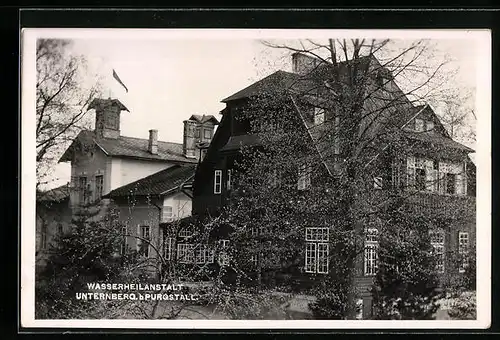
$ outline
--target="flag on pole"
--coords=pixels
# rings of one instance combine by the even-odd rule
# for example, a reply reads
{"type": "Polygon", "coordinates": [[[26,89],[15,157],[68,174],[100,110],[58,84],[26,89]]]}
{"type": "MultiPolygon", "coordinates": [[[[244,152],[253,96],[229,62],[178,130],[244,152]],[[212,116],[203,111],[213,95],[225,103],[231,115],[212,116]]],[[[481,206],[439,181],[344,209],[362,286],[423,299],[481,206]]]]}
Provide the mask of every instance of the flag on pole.
{"type": "Polygon", "coordinates": [[[113,76],[125,89],[128,94],[128,89],[125,85],[121,80],[114,69],[113,70],[113,76]]]}

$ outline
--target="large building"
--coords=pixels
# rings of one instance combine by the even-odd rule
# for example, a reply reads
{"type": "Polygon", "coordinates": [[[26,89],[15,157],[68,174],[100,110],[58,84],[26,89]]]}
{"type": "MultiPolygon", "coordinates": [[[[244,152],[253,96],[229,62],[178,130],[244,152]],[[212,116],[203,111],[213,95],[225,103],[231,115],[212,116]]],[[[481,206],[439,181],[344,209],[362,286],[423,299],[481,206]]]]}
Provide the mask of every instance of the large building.
{"type": "MultiPolygon", "coordinates": [[[[64,199],[58,199],[58,212],[52,207],[42,210],[48,204],[43,204],[52,194],[40,196],[38,213],[46,215],[50,214],[49,218],[54,219],[54,214],[62,214],[67,225],[72,221],[67,216],[74,217],[85,210],[92,209],[93,218],[101,218],[113,208],[127,235],[123,246],[138,250],[142,247],[136,236],[150,239],[153,245],[158,245],[161,239],[159,225],[161,221],[170,221],[191,215],[191,182],[195,168],[212,138],[218,120],[210,115],[193,115],[183,122],[184,126],[183,143],[175,143],[158,140],[158,130],[151,129],[147,139],[128,137],[120,134],[120,114],[128,110],[118,99],[95,99],[89,106],[96,114],[94,131],[82,130],[58,161],[71,163],[71,181],[64,191],[64,199]]],[[[41,235],[52,234],[50,226],[54,223],[45,224],[37,223],[37,233],[41,235]]],[[[48,248],[46,237],[40,236],[37,249],[44,251],[48,248]]],[[[142,254],[148,258],[154,258],[155,254],[146,247],[142,254]]]]}
{"type": "MultiPolygon", "coordinates": [[[[364,164],[371,167],[371,175],[362,179],[369,189],[367,195],[376,195],[380,201],[396,193],[400,196],[407,196],[405,203],[412,209],[438,217],[447,212],[446,224],[432,230],[430,239],[438,257],[436,270],[445,286],[464,271],[465,262],[456,261],[458,253],[465,253],[475,238],[475,167],[468,157],[473,150],[453,140],[448,134],[430,105],[414,105],[399,88],[391,74],[374,56],[359,58],[359,66],[374,75],[367,83],[374,95],[363,101],[362,111],[367,118],[360,123],[366,128],[368,139],[372,139],[372,157],[364,164]],[[398,149],[392,147],[395,140],[407,147],[398,149]],[[370,118],[370,112],[381,112],[376,119],[370,118]]],[[[264,112],[271,109],[264,107],[259,111],[259,98],[267,96],[274,97],[281,93],[288,93],[275,114],[283,114],[282,109],[286,107],[290,116],[297,117],[287,128],[304,130],[304,138],[319,154],[319,163],[312,175],[297,167],[295,180],[297,191],[324,184],[329,177],[334,181],[342,171],[343,162],[342,133],[341,129],[343,118],[323,105],[334,93],[335,84],[327,83],[323,77],[321,62],[296,52],[293,56],[294,72],[278,71],[223,100],[226,105],[222,119],[204,160],[197,169],[194,182],[193,215],[202,221],[208,216],[217,216],[228,204],[237,184],[232,181],[237,164],[242,162],[242,147],[259,147],[262,142],[251,115],[246,119],[240,115],[244,111],[264,112]],[[327,144],[322,137],[325,131],[338,132],[339,138],[330,139],[327,144]],[[318,78],[326,91],[314,91],[318,86],[318,78]]],[[[303,252],[300,268],[296,273],[302,280],[314,283],[329,273],[328,232],[334,233],[336,228],[304,226],[303,252]]],[[[372,314],[372,298],[369,290],[377,269],[377,230],[361,220],[358,225],[366,231],[363,254],[357,258],[355,284],[360,292],[359,297],[363,312],[362,317],[369,318],[372,314]]],[[[337,67],[341,73],[347,70],[346,66],[341,64],[337,67]]],[[[332,226],[337,217],[331,216],[332,226]]],[[[365,198],[357,198],[360,205],[365,198]]]]}

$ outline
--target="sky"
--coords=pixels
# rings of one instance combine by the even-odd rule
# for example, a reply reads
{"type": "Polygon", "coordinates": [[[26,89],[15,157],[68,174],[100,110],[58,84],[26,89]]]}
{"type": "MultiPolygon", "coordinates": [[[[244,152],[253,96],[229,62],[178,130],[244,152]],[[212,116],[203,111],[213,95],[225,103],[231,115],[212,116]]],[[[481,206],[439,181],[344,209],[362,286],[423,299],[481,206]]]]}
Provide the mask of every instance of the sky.
{"type": "MultiPolygon", "coordinates": [[[[117,30],[113,32],[95,31],[84,34],[80,33],[76,34],[52,32],[51,36],[70,38],[74,41],[73,52],[83,54],[89,62],[89,82],[95,81],[94,73],[101,77],[104,87],[103,96],[117,98],[130,110],[121,114],[121,135],[148,139],[148,130],[157,128],[159,140],[182,143],[183,121],[193,114],[213,115],[220,119],[219,113],[226,105],[220,102],[225,98],[278,69],[291,71],[291,59],[289,51],[267,48],[258,39],[282,38],[277,34],[266,36],[261,30],[253,35],[247,33],[239,34],[228,34],[227,30],[222,34],[206,32],[189,32],[185,35],[169,30],[163,33],[149,31],[131,32],[124,30],[117,30]],[[112,76],[113,68],[128,88],[128,94],[112,76]]],[[[474,39],[464,33],[434,40],[437,50],[436,60],[447,53],[453,60],[451,67],[460,69],[453,81],[459,86],[475,87],[477,83],[477,74],[476,70],[478,50],[474,39]]],[[[56,180],[51,187],[66,183],[70,177],[70,164],[58,164],[54,173],[56,180]]],[[[284,39],[294,38],[295,34],[287,34],[284,39]]],[[[318,35],[314,32],[308,36],[318,35]]]]}

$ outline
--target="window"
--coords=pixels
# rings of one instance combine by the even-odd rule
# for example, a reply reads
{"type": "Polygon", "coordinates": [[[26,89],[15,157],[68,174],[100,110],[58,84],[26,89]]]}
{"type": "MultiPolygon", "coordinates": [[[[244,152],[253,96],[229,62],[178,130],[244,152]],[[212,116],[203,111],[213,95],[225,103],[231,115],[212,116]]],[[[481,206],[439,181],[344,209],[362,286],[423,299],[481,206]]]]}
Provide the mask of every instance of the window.
{"type": "Polygon", "coordinates": [[[204,129],[204,139],[211,139],[212,137],[212,131],[208,129],[204,129]]]}
{"type": "Polygon", "coordinates": [[[231,190],[231,183],[232,185],[231,181],[232,171],[233,170],[229,169],[227,171],[227,190],[231,190]]]}
{"type": "Polygon", "coordinates": [[[196,139],[200,139],[201,134],[200,129],[201,128],[196,128],[195,133],[195,137],[196,139]]]}
{"type": "Polygon", "coordinates": [[[258,254],[252,254],[250,257],[250,263],[253,267],[257,267],[258,265],[258,254]]]}
{"type": "Polygon", "coordinates": [[[169,222],[173,220],[173,210],[172,206],[163,206],[162,213],[162,221],[165,222],[169,222]]]}
{"type": "Polygon", "coordinates": [[[44,250],[47,249],[47,226],[44,222],[41,227],[40,238],[40,249],[44,250]]]}
{"type": "Polygon", "coordinates": [[[444,273],[445,255],[444,248],[445,236],[443,231],[431,231],[430,234],[430,238],[431,244],[434,250],[434,254],[436,257],[436,271],[439,273],[444,273]]]}
{"type": "Polygon", "coordinates": [[[96,194],[95,198],[97,201],[101,200],[101,199],[103,192],[103,175],[96,175],[95,178],[96,194]]]}
{"type": "Polygon", "coordinates": [[[305,272],[310,273],[316,273],[323,274],[328,273],[329,267],[329,229],[322,227],[307,227],[305,238],[306,243],[305,256],[305,272]]]}
{"type": "Polygon", "coordinates": [[[374,177],[374,188],[377,189],[382,189],[382,177],[374,177]]]}
{"type": "Polygon", "coordinates": [[[220,240],[220,250],[219,254],[218,261],[221,266],[225,266],[229,265],[229,253],[228,255],[229,240],[220,240]]]}
{"type": "Polygon", "coordinates": [[[79,200],[80,204],[85,204],[87,200],[87,177],[83,176],[81,177],[79,177],[79,200]]]}
{"type": "Polygon", "coordinates": [[[222,170],[215,170],[214,179],[214,194],[219,194],[221,193],[222,181],[222,170]]]}
{"type": "Polygon", "coordinates": [[[438,177],[438,170],[435,169],[437,163],[433,160],[427,159],[410,156],[407,159],[407,172],[408,180],[407,184],[409,188],[412,188],[421,191],[427,190],[428,191],[437,191],[438,177]]]}
{"type": "Polygon", "coordinates": [[[172,259],[172,254],[173,250],[174,240],[172,237],[165,237],[164,240],[164,255],[166,260],[168,261],[172,259]]]}
{"type": "Polygon", "coordinates": [[[196,264],[200,264],[213,263],[214,261],[214,252],[212,248],[207,245],[203,244],[199,244],[194,250],[194,260],[196,264]]]}
{"type": "Polygon", "coordinates": [[[310,187],[311,183],[310,169],[311,168],[304,164],[299,166],[298,175],[298,189],[300,190],[304,190],[309,187],[310,187]]]}
{"type": "Polygon", "coordinates": [[[179,229],[178,233],[178,237],[181,238],[188,238],[192,236],[194,232],[193,228],[190,226],[183,226],[179,229]]]}
{"type": "Polygon", "coordinates": [[[445,188],[446,188],[445,192],[448,194],[455,194],[456,192],[456,175],[451,173],[446,173],[445,176],[445,188]]]}
{"type": "Polygon", "coordinates": [[[325,110],[322,108],[315,107],[314,110],[314,124],[317,125],[322,124],[324,123],[325,115],[325,110]]]}
{"type": "Polygon", "coordinates": [[[417,118],[415,118],[415,131],[418,132],[422,132],[424,131],[424,127],[425,121],[421,119],[417,118]]]}
{"type": "Polygon", "coordinates": [[[122,226],[121,231],[122,238],[120,246],[120,254],[123,255],[126,253],[127,245],[127,232],[128,234],[127,228],[126,226],[122,226]]]}
{"type": "Polygon", "coordinates": [[[415,179],[416,189],[421,191],[426,189],[426,174],[425,169],[420,168],[416,168],[415,171],[415,179]]]}
{"type": "Polygon", "coordinates": [[[434,122],[430,120],[426,122],[426,130],[429,131],[433,130],[434,128],[434,122]]]}
{"type": "Polygon", "coordinates": [[[139,239],[138,242],[139,247],[139,251],[144,257],[148,258],[150,254],[150,243],[149,245],[150,237],[150,227],[148,226],[140,226],[140,237],[143,239],[139,239]]]}
{"type": "Polygon", "coordinates": [[[183,243],[179,243],[177,246],[177,259],[179,263],[190,264],[188,263],[193,263],[194,259],[194,246],[193,244],[183,243]]]}
{"type": "Polygon", "coordinates": [[[465,272],[466,267],[468,266],[468,262],[469,258],[468,259],[469,251],[469,236],[468,232],[459,232],[459,254],[460,258],[459,271],[461,273],[465,272]]]}
{"type": "Polygon", "coordinates": [[[366,276],[372,276],[376,274],[378,267],[378,230],[375,228],[367,228],[365,236],[364,259],[364,272],[366,276]]]}

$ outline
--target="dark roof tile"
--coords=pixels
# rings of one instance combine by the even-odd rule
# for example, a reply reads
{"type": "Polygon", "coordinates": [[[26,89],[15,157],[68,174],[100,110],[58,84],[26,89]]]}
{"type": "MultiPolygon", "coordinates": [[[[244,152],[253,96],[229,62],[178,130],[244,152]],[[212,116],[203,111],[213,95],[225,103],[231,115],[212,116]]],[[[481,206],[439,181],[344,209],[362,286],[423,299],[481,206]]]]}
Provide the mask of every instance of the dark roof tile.
{"type": "Polygon", "coordinates": [[[110,198],[125,197],[130,195],[135,196],[160,195],[178,187],[184,182],[190,183],[195,171],[196,165],[186,165],[184,166],[178,165],[173,166],[123,186],[115,189],[105,196],[105,198],[110,197],[110,198]]]}
{"type": "Polygon", "coordinates": [[[72,145],[68,148],[59,161],[62,162],[71,160],[71,153],[76,143],[82,143],[85,145],[97,144],[108,156],[139,158],[139,159],[165,161],[188,163],[196,163],[197,159],[188,158],[183,155],[183,144],[177,143],[158,141],[158,154],[151,154],[148,150],[148,139],[120,136],[116,139],[110,138],[97,138],[93,131],[84,130],[79,133],[72,145]]]}

